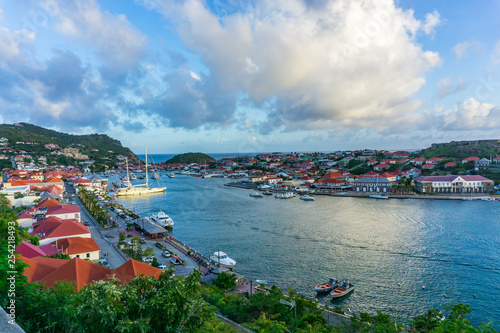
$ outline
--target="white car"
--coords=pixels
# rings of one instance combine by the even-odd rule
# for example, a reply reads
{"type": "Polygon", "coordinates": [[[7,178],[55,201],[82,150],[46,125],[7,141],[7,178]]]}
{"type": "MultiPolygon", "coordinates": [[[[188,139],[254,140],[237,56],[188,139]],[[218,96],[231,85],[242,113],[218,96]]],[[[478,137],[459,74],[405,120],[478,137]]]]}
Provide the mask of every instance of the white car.
{"type": "Polygon", "coordinates": [[[159,269],[164,271],[167,267],[168,266],[161,264],[163,265],[158,266],[158,270],[159,269]]]}
{"type": "Polygon", "coordinates": [[[141,260],[142,258],[142,262],[149,263],[153,261],[153,258],[149,257],[142,257],[141,260]]]}

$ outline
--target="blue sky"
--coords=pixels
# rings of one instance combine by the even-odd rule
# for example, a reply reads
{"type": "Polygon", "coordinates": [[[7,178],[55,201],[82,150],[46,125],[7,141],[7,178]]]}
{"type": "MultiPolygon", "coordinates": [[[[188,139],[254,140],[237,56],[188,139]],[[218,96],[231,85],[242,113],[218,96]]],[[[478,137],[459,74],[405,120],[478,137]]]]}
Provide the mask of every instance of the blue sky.
{"type": "Polygon", "coordinates": [[[365,148],[382,149],[422,149],[434,142],[500,137],[500,0],[470,1],[304,0],[247,1],[155,0],[118,1],[36,0],[12,1],[0,0],[0,122],[11,123],[23,121],[71,133],[107,133],[140,154],[145,143],[153,153],[210,152],[319,151],[365,148]]]}

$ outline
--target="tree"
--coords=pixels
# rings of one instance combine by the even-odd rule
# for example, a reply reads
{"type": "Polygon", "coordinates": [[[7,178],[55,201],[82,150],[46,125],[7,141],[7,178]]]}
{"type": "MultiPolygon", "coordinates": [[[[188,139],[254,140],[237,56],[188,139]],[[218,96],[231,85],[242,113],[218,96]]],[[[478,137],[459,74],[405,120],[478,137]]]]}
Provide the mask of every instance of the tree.
{"type": "Polygon", "coordinates": [[[237,284],[236,279],[236,275],[226,272],[221,272],[214,281],[213,280],[214,285],[223,290],[228,290],[234,288],[237,284]]]}

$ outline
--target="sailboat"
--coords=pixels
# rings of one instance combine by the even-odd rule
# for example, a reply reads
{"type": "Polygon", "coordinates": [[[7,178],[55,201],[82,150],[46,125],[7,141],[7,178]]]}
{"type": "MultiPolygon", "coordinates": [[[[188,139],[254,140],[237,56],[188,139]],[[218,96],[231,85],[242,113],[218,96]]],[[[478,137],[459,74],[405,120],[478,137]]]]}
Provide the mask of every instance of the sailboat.
{"type": "Polygon", "coordinates": [[[127,174],[128,186],[123,188],[119,188],[115,190],[115,195],[118,196],[147,195],[145,194],[161,193],[165,191],[166,187],[149,188],[148,172],[147,151],[147,146],[145,146],[146,172],[146,184],[132,185],[129,179],[128,158],[126,161],[127,170],[127,174]]]}

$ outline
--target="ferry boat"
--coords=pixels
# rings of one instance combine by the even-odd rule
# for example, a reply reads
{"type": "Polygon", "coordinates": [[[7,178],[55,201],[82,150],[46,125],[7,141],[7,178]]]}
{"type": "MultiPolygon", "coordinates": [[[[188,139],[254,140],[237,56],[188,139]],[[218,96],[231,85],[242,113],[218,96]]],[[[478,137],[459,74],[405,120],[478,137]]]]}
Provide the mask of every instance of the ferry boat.
{"type": "Polygon", "coordinates": [[[252,197],[260,198],[263,198],[263,194],[256,192],[252,193],[249,195],[252,197]]]}
{"type": "Polygon", "coordinates": [[[346,295],[354,290],[354,285],[347,280],[344,280],[341,286],[338,287],[334,289],[330,292],[330,294],[332,297],[333,298],[340,298],[346,295]]]}
{"type": "Polygon", "coordinates": [[[330,277],[328,282],[320,284],[314,287],[314,290],[319,293],[322,292],[328,292],[334,289],[340,287],[339,282],[336,278],[332,277],[330,277]]]}
{"type": "Polygon", "coordinates": [[[174,223],[172,219],[166,214],[161,210],[155,215],[153,215],[149,218],[155,222],[163,227],[173,227],[174,223]]]}
{"type": "Polygon", "coordinates": [[[301,200],[308,201],[313,201],[315,200],[314,197],[308,195],[304,195],[300,197],[301,200]]]}
{"type": "Polygon", "coordinates": [[[228,257],[226,253],[221,251],[216,251],[218,252],[214,252],[213,256],[210,257],[210,261],[213,263],[223,267],[232,268],[236,265],[236,261],[228,257]]]}

